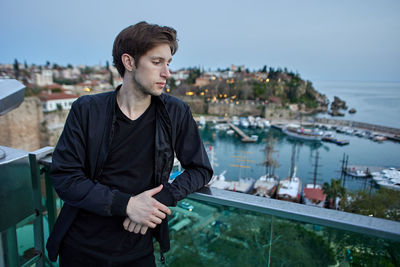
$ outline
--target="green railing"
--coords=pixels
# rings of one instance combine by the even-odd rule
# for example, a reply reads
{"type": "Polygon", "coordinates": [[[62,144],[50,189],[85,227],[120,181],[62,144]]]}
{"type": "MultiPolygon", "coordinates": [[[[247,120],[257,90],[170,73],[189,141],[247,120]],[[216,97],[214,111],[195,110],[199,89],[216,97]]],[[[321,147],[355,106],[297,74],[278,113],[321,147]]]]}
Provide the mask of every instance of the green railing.
{"type": "MultiPolygon", "coordinates": [[[[370,266],[400,266],[400,223],[382,219],[315,207],[210,188],[205,188],[200,191],[190,195],[184,201],[189,202],[172,208],[173,212],[169,220],[171,243],[171,251],[166,254],[166,266],[173,266],[325,266],[343,264],[370,266]]],[[[57,206],[58,200],[49,180],[48,172],[51,161],[52,147],[47,147],[29,154],[29,158],[34,195],[33,200],[36,212],[7,231],[6,246],[14,248],[6,256],[9,266],[21,266],[20,260],[22,252],[18,253],[16,229],[33,221],[34,253],[22,266],[29,266],[34,263],[38,266],[51,266],[45,255],[44,246],[48,233],[53,228],[57,215],[57,206]]]]}

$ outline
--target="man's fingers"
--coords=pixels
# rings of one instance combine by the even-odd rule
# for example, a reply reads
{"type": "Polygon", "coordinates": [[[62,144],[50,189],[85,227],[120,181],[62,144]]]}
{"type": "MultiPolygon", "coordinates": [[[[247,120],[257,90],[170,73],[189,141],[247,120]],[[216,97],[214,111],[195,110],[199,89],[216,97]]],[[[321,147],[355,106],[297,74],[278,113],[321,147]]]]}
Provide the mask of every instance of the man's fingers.
{"type": "Polygon", "coordinates": [[[147,226],[150,228],[154,229],[156,226],[156,224],[152,222],[151,223],[150,221],[146,223],[146,227],[147,226]]]}
{"type": "Polygon", "coordinates": [[[140,233],[143,235],[145,235],[147,231],[148,227],[143,225],[140,230],[140,233]]]}
{"type": "Polygon", "coordinates": [[[131,221],[128,217],[124,220],[123,225],[124,229],[127,230],[128,230],[128,227],[131,221]]]}
{"type": "Polygon", "coordinates": [[[162,220],[159,218],[153,215],[153,216],[150,217],[150,221],[157,224],[161,224],[162,220]]]}
{"type": "Polygon", "coordinates": [[[136,225],[137,224],[131,221],[128,227],[128,231],[131,232],[133,232],[136,225]]]}
{"type": "Polygon", "coordinates": [[[147,191],[150,196],[152,196],[158,193],[162,190],[163,186],[162,184],[160,185],[159,186],[152,189],[148,190],[147,191]]]}
{"type": "Polygon", "coordinates": [[[142,225],[138,224],[136,224],[133,230],[134,233],[137,234],[140,232],[142,225]]]}
{"type": "Polygon", "coordinates": [[[166,214],[170,215],[171,213],[170,209],[168,207],[157,201],[155,204],[155,207],[166,214]]]}
{"type": "Polygon", "coordinates": [[[153,216],[154,215],[159,218],[161,219],[165,219],[166,218],[166,214],[157,209],[156,208],[153,212],[153,216]]]}

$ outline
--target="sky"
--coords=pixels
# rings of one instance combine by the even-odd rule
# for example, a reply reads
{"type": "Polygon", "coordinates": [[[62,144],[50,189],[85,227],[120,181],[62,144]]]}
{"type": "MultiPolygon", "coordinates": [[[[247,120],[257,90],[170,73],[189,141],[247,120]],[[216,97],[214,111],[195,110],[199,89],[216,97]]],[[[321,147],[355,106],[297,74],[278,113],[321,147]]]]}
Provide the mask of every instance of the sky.
{"type": "Polygon", "coordinates": [[[178,31],[179,47],[171,65],[172,70],[188,67],[200,67],[206,69],[228,68],[231,64],[243,65],[251,71],[260,69],[264,66],[287,68],[298,73],[304,78],[310,80],[383,81],[400,81],[400,1],[394,0],[371,1],[367,0],[302,0],[288,0],[278,1],[262,0],[230,1],[226,0],[180,1],[175,0],[163,1],[148,0],[136,1],[70,0],[66,1],[48,0],[0,0],[0,63],[13,63],[15,59],[22,62],[44,65],[46,61],[63,65],[72,64],[105,65],[106,61],[112,62],[111,50],[114,39],[123,28],[141,21],[174,27],[178,31]]]}

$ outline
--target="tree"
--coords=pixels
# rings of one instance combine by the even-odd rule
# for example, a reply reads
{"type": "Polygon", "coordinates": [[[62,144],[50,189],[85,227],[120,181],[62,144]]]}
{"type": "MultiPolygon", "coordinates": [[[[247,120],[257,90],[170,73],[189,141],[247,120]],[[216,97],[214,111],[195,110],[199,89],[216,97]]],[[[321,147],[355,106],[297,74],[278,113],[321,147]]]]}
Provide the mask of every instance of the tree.
{"type": "Polygon", "coordinates": [[[111,86],[115,86],[114,85],[113,73],[111,71],[109,72],[110,74],[109,82],[111,86]]]}
{"type": "Polygon", "coordinates": [[[341,181],[340,179],[336,180],[332,178],[330,184],[326,182],[323,185],[323,190],[325,194],[326,194],[329,201],[330,208],[336,209],[336,200],[338,197],[341,198],[345,197],[346,193],[346,189],[341,185],[341,181]]]}
{"type": "Polygon", "coordinates": [[[267,65],[264,65],[261,71],[262,73],[266,73],[267,71],[267,65]]]}
{"type": "Polygon", "coordinates": [[[18,81],[20,73],[19,70],[19,63],[17,59],[15,59],[13,67],[14,69],[15,80],[16,78],[18,81]]]}

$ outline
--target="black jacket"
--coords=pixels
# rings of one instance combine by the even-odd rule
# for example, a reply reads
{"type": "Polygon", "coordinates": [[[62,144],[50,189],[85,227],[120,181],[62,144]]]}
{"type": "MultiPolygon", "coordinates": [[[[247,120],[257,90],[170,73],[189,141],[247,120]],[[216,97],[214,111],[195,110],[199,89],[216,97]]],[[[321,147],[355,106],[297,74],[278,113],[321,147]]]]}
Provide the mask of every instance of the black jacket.
{"type": "MultiPolygon", "coordinates": [[[[50,260],[55,261],[63,238],[76,217],[79,209],[84,209],[102,216],[126,216],[125,209],[130,195],[110,188],[98,181],[109,150],[112,138],[115,119],[115,107],[118,87],[116,91],[80,97],[73,103],[62,134],[54,151],[50,175],[53,185],[64,204],[46,246],[50,260]]],[[[213,172],[193,118],[189,108],[183,101],[163,93],[160,97],[153,97],[156,109],[155,160],[155,185],[164,184],[163,190],[154,197],[163,203],[170,206],[175,206],[176,202],[204,186],[211,179],[213,172]],[[185,171],[170,184],[168,180],[172,167],[175,153],[185,171]]],[[[160,245],[162,252],[169,251],[169,240],[167,220],[163,221],[153,232],[160,245]]]]}

